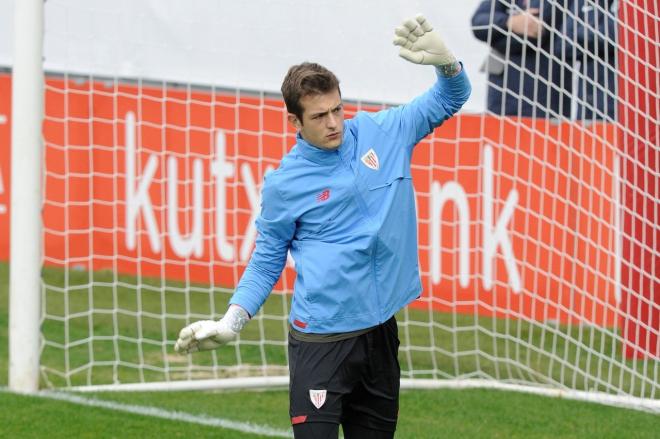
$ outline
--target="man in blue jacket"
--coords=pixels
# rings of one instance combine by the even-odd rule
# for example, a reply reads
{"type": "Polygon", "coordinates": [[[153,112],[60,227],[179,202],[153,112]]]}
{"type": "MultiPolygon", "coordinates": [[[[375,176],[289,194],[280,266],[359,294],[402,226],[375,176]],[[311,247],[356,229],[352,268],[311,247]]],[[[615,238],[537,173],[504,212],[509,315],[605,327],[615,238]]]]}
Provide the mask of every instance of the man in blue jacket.
{"type": "Polygon", "coordinates": [[[253,254],[230,302],[230,307],[222,320],[195,322],[182,330],[174,349],[186,353],[215,348],[235,338],[247,321],[258,312],[283,270],[289,249],[295,261],[297,274],[289,319],[290,414],[295,438],[337,438],[340,423],[346,438],[392,438],[397,424],[400,371],[397,357],[399,342],[394,314],[421,294],[418,263],[415,200],[410,168],[413,146],[459,110],[470,94],[470,84],[462,68],[426,19],[419,15],[396,28],[394,43],[400,47],[400,56],[414,63],[436,66],[438,80],[432,88],[408,104],[375,113],[359,112],[353,119],[345,120],[338,79],[319,64],[305,63],[291,67],[281,87],[291,123],[298,129],[296,144],[282,160],[278,169],[265,176],[262,192],[262,209],[256,224],[259,234],[253,254]]]}
{"type": "Polygon", "coordinates": [[[471,23],[473,32],[476,37],[490,46],[490,53],[483,67],[488,72],[487,110],[497,115],[506,115],[545,118],[571,118],[572,57],[563,48],[563,20],[566,11],[563,3],[555,0],[482,0],[473,15],[471,23]]]}

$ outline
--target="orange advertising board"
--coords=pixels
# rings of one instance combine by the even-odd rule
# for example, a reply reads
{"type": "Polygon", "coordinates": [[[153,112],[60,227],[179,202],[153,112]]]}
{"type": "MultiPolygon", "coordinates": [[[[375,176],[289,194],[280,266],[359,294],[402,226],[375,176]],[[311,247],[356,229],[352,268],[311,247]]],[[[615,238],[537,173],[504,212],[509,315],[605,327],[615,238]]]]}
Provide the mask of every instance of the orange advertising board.
{"type": "MultiPolygon", "coordinates": [[[[294,143],[294,133],[288,125],[282,101],[234,91],[193,90],[185,88],[48,79],[46,91],[45,148],[44,254],[45,264],[94,270],[108,269],[129,274],[225,286],[235,286],[246,264],[255,238],[253,222],[259,210],[259,187],[265,172],[276,165],[294,143]]],[[[613,325],[617,309],[614,186],[616,178],[612,127],[465,114],[452,118],[416,147],[413,163],[419,222],[419,255],[425,292],[416,305],[440,310],[534,320],[613,325]]],[[[0,206],[9,204],[9,124],[0,124],[0,167],[4,192],[0,192],[0,206]]],[[[10,77],[0,75],[0,114],[9,115],[10,77]]],[[[8,259],[8,215],[0,213],[0,258],[8,259]]],[[[290,291],[294,277],[293,266],[288,266],[276,289],[290,291]]],[[[349,118],[357,107],[348,105],[349,118]]]]}

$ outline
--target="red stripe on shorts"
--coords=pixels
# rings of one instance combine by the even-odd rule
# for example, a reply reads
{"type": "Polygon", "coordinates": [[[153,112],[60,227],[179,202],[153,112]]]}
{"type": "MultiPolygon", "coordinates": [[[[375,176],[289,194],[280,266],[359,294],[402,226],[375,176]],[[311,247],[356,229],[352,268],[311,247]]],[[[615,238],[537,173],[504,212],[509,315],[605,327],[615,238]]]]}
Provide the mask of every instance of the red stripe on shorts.
{"type": "Polygon", "coordinates": [[[302,415],[300,416],[292,417],[291,420],[292,425],[300,424],[305,422],[307,418],[307,415],[302,415]]]}

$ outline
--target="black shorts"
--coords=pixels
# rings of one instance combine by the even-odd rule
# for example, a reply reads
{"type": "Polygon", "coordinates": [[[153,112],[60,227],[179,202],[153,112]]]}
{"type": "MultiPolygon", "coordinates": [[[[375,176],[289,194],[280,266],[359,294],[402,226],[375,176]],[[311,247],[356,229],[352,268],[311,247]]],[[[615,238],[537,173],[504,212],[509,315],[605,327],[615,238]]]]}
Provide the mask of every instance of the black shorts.
{"type": "Polygon", "coordinates": [[[377,430],[394,431],[396,427],[398,412],[400,377],[400,368],[397,355],[399,344],[396,319],[393,317],[386,322],[359,336],[334,342],[307,342],[296,340],[289,334],[290,400],[290,413],[292,425],[309,422],[327,422],[341,424],[354,424],[377,430]]]}

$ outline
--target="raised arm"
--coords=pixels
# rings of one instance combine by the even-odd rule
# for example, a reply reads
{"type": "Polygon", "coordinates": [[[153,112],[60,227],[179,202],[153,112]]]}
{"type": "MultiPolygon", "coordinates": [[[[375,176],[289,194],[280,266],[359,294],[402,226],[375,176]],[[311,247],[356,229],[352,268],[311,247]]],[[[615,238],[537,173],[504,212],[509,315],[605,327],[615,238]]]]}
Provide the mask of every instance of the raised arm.
{"type": "Polygon", "coordinates": [[[407,20],[395,30],[394,44],[400,47],[399,56],[413,63],[434,66],[438,78],[433,87],[407,104],[376,113],[371,117],[381,128],[397,136],[410,149],[435,128],[458,111],[469,97],[471,89],[469,81],[460,64],[430,23],[423,16],[419,15],[414,19],[407,20]]]}

